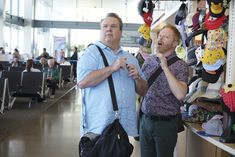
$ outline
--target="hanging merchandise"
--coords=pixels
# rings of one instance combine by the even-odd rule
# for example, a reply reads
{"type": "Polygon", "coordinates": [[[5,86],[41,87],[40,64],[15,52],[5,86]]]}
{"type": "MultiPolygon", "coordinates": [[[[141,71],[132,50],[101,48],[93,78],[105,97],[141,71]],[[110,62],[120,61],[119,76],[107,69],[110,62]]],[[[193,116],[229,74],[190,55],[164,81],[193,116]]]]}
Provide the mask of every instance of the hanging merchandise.
{"type": "Polygon", "coordinates": [[[144,12],[143,19],[145,23],[146,24],[150,27],[153,20],[152,15],[152,13],[148,12],[149,13],[145,13],[144,12]]]}
{"type": "Polygon", "coordinates": [[[210,12],[208,12],[205,18],[205,27],[209,30],[218,29],[216,28],[225,27],[223,26],[227,25],[228,20],[228,16],[224,15],[220,17],[216,18],[215,18],[211,16],[210,17],[210,12]]]}
{"type": "Polygon", "coordinates": [[[142,18],[144,22],[138,29],[138,31],[140,34],[140,36],[138,40],[137,41],[139,45],[139,49],[135,55],[140,65],[141,66],[148,57],[151,52],[151,47],[152,41],[150,35],[151,27],[150,29],[153,19],[153,10],[155,6],[156,1],[154,0],[140,0],[138,4],[137,9],[139,14],[142,18]]]}
{"type": "Polygon", "coordinates": [[[217,28],[219,29],[208,30],[207,35],[208,39],[206,43],[204,54],[200,59],[203,63],[208,64],[214,64],[216,63],[218,59],[222,59],[225,58],[226,53],[226,49],[224,48],[226,44],[227,40],[227,33],[221,28],[217,28]]]}
{"type": "Polygon", "coordinates": [[[224,85],[222,89],[221,88],[220,93],[222,96],[223,100],[225,104],[230,110],[230,112],[235,112],[235,83],[232,84],[224,85]]]}
{"type": "Polygon", "coordinates": [[[154,6],[155,6],[153,2],[151,1],[153,0],[140,0],[137,7],[139,15],[143,17],[144,14],[147,13],[153,13],[154,6]]]}
{"type": "Polygon", "coordinates": [[[150,40],[150,32],[151,28],[146,24],[141,25],[138,29],[138,31],[145,40],[150,40]]]}
{"type": "Polygon", "coordinates": [[[207,2],[209,6],[209,11],[212,17],[214,17],[218,18],[223,16],[225,12],[227,6],[230,1],[231,0],[207,0],[207,2]]]}
{"type": "Polygon", "coordinates": [[[179,25],[182,20],[186,19],[186,18],[188,11],[187,5],[184,3],[182,3],[177,12],[175,18],[175,24],[178,25],[179,25]]]}
{"type": "Polygon", "coordinates": [[[219,79],[224,70],[223,71],[223,66],[220,66],[220,68],[214,71],[208,71],[203,68],[202,71],[202,80],[207,82],[210,83],[216,83],[219,79]]]}

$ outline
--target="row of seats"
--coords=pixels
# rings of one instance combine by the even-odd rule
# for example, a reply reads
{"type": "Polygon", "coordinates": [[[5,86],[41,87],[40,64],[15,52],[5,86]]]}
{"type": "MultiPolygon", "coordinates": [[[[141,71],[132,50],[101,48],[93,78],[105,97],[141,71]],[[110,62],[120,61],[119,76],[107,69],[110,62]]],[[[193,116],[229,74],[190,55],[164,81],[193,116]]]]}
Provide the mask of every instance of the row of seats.
{"type": "MultiPolygon", "coordinates": [[[[31,104],[33,100],[44,99],[45,97],[45,74],[42,72],[32,72],[12,71],[2,71],[1,78],[0,87],[1,85],[0,92],[0,97],[1,107],[0,112],[3,113],[4,109],[4,107],[11,109],[17,97],[27,97],[32,99],[29,103],[29,109],[31,106],[31,104]]],[[[59,88],[63,88],[66,80],[67,81],[72,82],[74,78],[73,77],[73,72],[72,74],[73,66],[71,65],[61,65],[60,67],[59,65],[60,73],[60,77],[58,85],[59,88]]]]}
{"type": "Polygon", "coordinates": [[[1,107],[1,114],[6,106],[9,109],[11,109],[17,97],[25,97],[30,98],[29,107],[30,109],[33,98],[34,99],[43,99],[43,96],[45,88],[45,74],[42,72],[22,72],[24,73],[17,71],[3,71],[1,79],[1,89],[1,96],[2,100],[1,107]]]}

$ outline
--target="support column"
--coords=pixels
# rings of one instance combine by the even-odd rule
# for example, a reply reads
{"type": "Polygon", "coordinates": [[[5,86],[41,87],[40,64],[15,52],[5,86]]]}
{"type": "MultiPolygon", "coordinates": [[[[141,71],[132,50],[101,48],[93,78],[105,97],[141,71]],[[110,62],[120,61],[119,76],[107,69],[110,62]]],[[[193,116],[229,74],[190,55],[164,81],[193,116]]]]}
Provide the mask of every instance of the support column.
{"type": "Polygon", "coordinates": [[[4,12],[5,8],[4,10],[5,6],[5,0],[0,0],[0,47],[4,47],[4,36],[3,32],[4,22],[4,17],[3,19],[4,12]]]}
{"type": "Polygon", "coordinates": [[[230,84],[235,83],[235,39],[233,35],[235,34],[235,1],[230,1],[229,14],[229,29],[228,33],[229,35],[227,51],[227,56],[226,77],[225,84],[230,84]]]}
{"type": "Polygon", "coordinates": [[[32,26],[32,22],[34,15],[34,1],[29,0],[25,0],[24,7],[25,8],[24,12],[25,26],[23,27],[24,35],[24,40],[23,53],[27,53],[28,54],[33,55],[33,35],[34,35],[32,26]]]}

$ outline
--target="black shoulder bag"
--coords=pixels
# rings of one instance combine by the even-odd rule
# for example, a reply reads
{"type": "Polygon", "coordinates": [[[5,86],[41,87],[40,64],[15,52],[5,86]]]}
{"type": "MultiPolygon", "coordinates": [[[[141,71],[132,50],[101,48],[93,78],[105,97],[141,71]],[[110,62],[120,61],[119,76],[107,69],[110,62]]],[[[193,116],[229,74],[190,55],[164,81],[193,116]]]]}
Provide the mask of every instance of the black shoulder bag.
{"type": "MultiPolygon", "coordinates": [[[[113,110],[115,114],[116,119],[110,124],[105,127],[101,135],[94,137],[89,136],[85,135],[86,136],[81,137],[79,144],[79,156],[82,157],[130,157],[133,151],[133,146],[129,141],[128,135],[122,126],[119,121],[118,108],[114,86],[112,77],[111,74],[108,78],[108,81],[112,100],[113,110]]],[[[107,68],[108,64],[108,63],[104,54],[100,47],[96,45],[94,45],[98,48],[103,59],[104,64],[107,68]]]]}

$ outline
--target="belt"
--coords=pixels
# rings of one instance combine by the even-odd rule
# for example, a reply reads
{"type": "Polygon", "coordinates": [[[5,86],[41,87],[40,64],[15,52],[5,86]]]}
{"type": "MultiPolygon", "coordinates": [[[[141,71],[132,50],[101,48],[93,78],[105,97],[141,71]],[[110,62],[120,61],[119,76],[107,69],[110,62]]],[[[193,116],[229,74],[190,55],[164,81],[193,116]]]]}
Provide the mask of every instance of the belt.
{"type": "Polygon", "coordinates": [[[151,120],[156,121],[169,121],[177,117],[177,115],[161,116],[163,115],[155,115],[143,114],[144,116],[151,120]]]}

